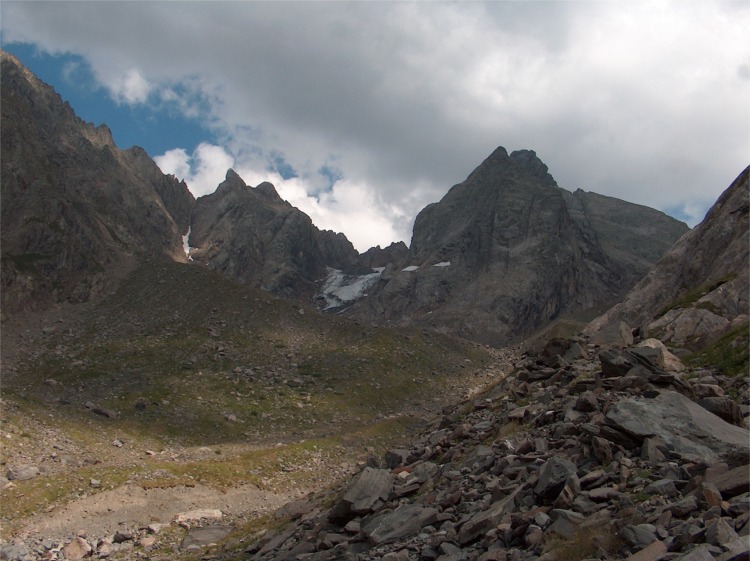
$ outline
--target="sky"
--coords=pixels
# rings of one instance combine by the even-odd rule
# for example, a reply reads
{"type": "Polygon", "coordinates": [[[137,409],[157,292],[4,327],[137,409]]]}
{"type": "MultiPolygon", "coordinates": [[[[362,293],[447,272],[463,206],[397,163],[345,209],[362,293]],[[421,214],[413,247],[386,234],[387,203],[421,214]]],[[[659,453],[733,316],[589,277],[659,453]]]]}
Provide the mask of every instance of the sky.
{"type": "Polygon", "coordinates": [[[231,166],[251,187],[270,180],[282,197],[309,215],[318,228],[343,232],[359,251],[401,240],[409,244],[415,215],[460,182],[496,148],[535,150],[562,188],[591,191],[660,209],[694,227],[750,159],[750,1],[661,1],[331,2],[67,2],[4,1],[0,2],[0,42],[43,80],[52,85],[85,121],[108,124],[119,147],[143,146],[164,172],[185,179],[196,198],[214,191],[231,166]]]}

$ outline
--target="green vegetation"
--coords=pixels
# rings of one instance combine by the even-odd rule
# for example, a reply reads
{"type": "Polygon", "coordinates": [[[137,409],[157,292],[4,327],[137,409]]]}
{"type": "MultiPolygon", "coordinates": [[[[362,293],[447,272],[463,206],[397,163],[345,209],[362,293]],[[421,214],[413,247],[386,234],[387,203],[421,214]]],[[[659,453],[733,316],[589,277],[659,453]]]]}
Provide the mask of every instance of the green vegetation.
{"type": "Polygon", "coordinates": [[[0,493],[4,520],[14,520],[61,505],[83,493],[97,493],[129,482],[148,488],[203,484],[222,490],[248,482],[266,490],[314,487],[332,483],[330,465],[351,465],[362,459],[367,446],[382,450],[404,440],[424,422],[415,413],[439,406],[451,398],[448,381],[469,376],[492,361],[492,354],[481,346],[419,330],[376,329],[316,311],[231,282],[198,266],[162,262],[143,265],[122,282],[118,291],[100,303],[84,308],[81,316],[45,337],[44,344],[4,375],[5,426],[25,427],[13,435],[20,440],[42,441],[44,431],[26,422],[32,418],[42,427],[52,418],[56,429],[66,437],[71,448],[105,460],[100,463],[16,483],[0,493]],[[135,465],[105,459],[118,452],[111,444],[117,438],[140,459],[135,465]],[[187,456],[175,460],[170,457],[173,450],[188,450],[187,456]],[[111,418],[94,413],[93,408],[116,415],[111,418]],[[90,479],[101,480],[101,488],[91,488],[90,479]]]}
{"type": "Polygon", "coordinates": [[[715,367],[721,375],[733,377],[742,375],[747,376],[750,371],[749,349],[750,345],[750,326],[746,324],[729,331],[717,341],[703,348],[687,358],[689,364],[696,367],[715,367]]]}
{"type": "MultiPolygon", "coordinates": [[[[693,307],[699,299],[720,287],[722,285],[734,279],[737,275],[728,275],[714,280],[697,288],[688,291],[661,310],[655,317],[658,318],[664,315],[673,309],[693,307]]],[[[706,305],[702,303],[697,307],[703,307],[711,311],[710,304],[706,305]]]]}

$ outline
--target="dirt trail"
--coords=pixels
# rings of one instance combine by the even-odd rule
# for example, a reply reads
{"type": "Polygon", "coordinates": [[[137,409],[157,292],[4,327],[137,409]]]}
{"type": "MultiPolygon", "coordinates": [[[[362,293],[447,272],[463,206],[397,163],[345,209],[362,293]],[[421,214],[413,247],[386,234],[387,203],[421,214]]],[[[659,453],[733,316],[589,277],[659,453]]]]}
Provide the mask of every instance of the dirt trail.
{"type": "Polygon", "coordinates": [[[119,530],[128,530],[134,527],[144,527],[153,523],[169,524],[177,514],[198,509],[217,509],[229,517],[249,517],[270,513],[305,493],[300,489],[281,494],[261,490],[255,486],[248,484],[229,489],[225,493],[200,484],[191,487],[181,486],[145,490],[137,485],[129,484],[72,501],[65,506],[50,513],[36,515],[20,522],[24,528],[22,538],[35,537],[56,540],[62,540],[82,532],[91,537],[101,537],[113,534],[119,530]]]}

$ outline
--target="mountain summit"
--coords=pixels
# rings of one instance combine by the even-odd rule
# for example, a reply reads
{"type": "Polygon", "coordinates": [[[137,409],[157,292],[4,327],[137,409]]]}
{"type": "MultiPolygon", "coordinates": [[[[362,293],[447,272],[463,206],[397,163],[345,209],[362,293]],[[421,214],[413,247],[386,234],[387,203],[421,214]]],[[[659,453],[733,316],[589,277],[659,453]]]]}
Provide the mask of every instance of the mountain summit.
{"type": "Polygon", "coordinates": [[[656,210],[580,190],[572,193],[558,187],[545,164],[530,149],[510,153],[500,146],[461,183],[452,187],[439,203],[428,205],[416,218],[408,257],[386,270],[368,298],[358,301],[347,313],[357,318],[401,324],[425,324],[496,346],[565,318],[583,319],[616,303],[687,229],[686,225],[656,210]]]}
{"type": "Polygon", "coordinates": [[[265,289],[286,298],[307,300],[316,292],[316,280],[325,278],[328,267],[360,271],[359,255],[343,234],[318,230],[308,216],[281,198],[272,184],[265,182],[254,188],[248,186],[233,170],[228,170],[226,177],[214,193],[199,198],[195,204],[189,241],[191,247],[190,254],[193,260],[244,284],[265,289]]]}

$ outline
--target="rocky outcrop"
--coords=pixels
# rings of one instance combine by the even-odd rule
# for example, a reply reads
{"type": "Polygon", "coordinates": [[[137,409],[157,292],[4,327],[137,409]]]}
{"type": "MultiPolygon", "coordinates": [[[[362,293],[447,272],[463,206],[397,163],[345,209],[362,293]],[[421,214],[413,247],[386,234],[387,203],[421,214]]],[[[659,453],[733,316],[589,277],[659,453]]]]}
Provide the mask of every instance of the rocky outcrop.
{"type": "Polygon", "coordinates": [[[2,193],[2,271],[1,278],[2,306],[5,313],[34,309],[43,309],[56,302],[83,302],[113,286],[129,256],[145,255],[184,259],[180,235],[187,231],[193,199],[185,184],[163,174],[142,149],[135,147],[124,151],[117,148],[106,125],[96,127],[79,119],[50,87],[39,80],[10,55],[3,52],[1,90],[2,157],[0,162],[2,193]]]}
{"type": "Polygon", "coordinates": [[[720,197],[707,214],[703,222],[682,237],[620,303],[592,322],[586,332],[595,335],[610,328],[614,324],[622,322],[674,345],[699,348],[719,338],[730,330],[747,324],[750,311],[750,224],[748,219],[750,204],[750,190],[748,180],[750,168],[746,168],[720,197]]]}
{"type": "Polygon", "coordinates": [[[453,187],[439,203],[428,205],[416,218],[411,246],[406,258],[389,266],[369,294],[346,312],[360,319],[390,323],[427,325],[486,343],[500,345],[534,331],[557,319],[586,317],[593,310],[603,310],[618,301],[688,227],[656,210],[578,190],[574,194],[559,188],[535,152],[524,150],[508,155],[504,148],[499,148],[462,183],[453,187]]]}
{"type": "Polygon", "coordinates": [[[270,183],[263,183],[254,188],[248,186],[233,170],[229,170],[224,181],[214,193],[198,198],[193,211],[190,240],[192,260],[237,281],[255,287],[262,288],[282,297],[306,300],[312,297],[320,283],[327,276],[327,267],[357,271],[365,270],[359,265],[357,252],[343,234],[317,230],[308,216],[282,199],[270,183]]]}
{"type": "Polygon", "coordinates": [[[360,259],[363,264],[373,269],[383,267],[385,267],[390,264],[403,262],[408,254],[408,248],[404,242],[400,241],[391,244],[385,248],[381,248],[379,245],[369,249],[364,253],[360,255],[360,259]]]}
{"type": "Polygon", "coordinates": [[[521,358],[507,377],[482,394],[444,411],[443,417],[410,445],[388,451],[382,459],[371,456],[362,471],[332,497],[310,498],[305,513],[287,517],[287,525],[263,535],[247,548],[248,559],[440,561],[469,561],[591,559],[626,559],[630,561],[744,559],[750,554],[749,496],[748,381],[743,378],[726,378],[707,371],[668,372],[643,355],[643,347],[612,350],[578,340],[555,339],[541,351],[521,358]],[[710,382],[741,397],[742,427],[727,423],[690,399],[710,382]],[[629,367],[611,368],[615,356],[632,361],[629,367]]]}

